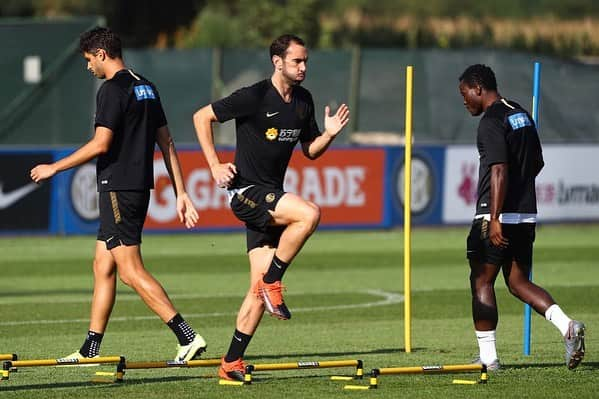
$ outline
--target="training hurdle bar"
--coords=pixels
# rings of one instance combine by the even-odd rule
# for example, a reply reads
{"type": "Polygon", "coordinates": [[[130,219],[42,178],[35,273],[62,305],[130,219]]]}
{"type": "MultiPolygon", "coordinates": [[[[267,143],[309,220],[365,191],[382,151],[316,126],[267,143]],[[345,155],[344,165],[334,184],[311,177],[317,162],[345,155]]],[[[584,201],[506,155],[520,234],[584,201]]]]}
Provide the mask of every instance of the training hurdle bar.
{"type": "Polygon", "coordinates": [[[129,362],[124,359],[118,363],[117,368],[115,382],[123,382],[126,370],[139,369],[171,368],[184,368],[203,367],[220,366],[221,362],[221,359],[208,359],[184,361],[147,361],[129,362]]]}
{"type": "Polygon", "coordinates": [[[111,357],[83,358],[82,359],[66,358],[32,360],[8,360],[3,363],[2,380],[8,380],[11,368],[26,367],[60,366],[67,366],[90,365],[102,364],[119,363],[125,360],[123,356],[113,356],[111,357]]]}
{"type": "MultiPolygon", "coordinates": [[[[344,389],[352,390],[373,389],[378,389],[378,377],[381,375],[417,374],[435,374],[454,373],[480,371],[480,379],[474,383],[486,384],[488,380],[487,366],[479,364],[467,364],[465,365],[445,365],[423,366],[401,367],[379,368],[372,369],[370,375],[369,384],[368,386],[358,385],[348,385],[344,386],[344,389]]],[[[463,381],[461,380],[455,380],[454,383],[463,383],[455,381],[463,381]]]]}
{"type": "Polygon", "coordinates": [[[303,361],[284,363],[260,364],[250,364],[246,366],[243,385],[248,385],[252,383],[252,376],[255,371],[272,371],[285,370],[308,369],[331,368],[356,367],[356,374],[350,378],[361,379],[363,376],[363,364],[362,360],[331,360],[329,361],[303,361]]]}

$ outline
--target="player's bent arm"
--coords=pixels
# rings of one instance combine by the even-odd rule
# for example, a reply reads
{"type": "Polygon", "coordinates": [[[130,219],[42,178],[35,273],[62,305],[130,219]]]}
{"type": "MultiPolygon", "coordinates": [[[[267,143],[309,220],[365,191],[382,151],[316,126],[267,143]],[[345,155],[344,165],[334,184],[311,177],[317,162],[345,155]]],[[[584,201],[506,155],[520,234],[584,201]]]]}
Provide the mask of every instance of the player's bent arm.
{"type": "Polygon", "coordinates": [[[321,156],[328,148],[333,140],[335,136],[331,136],[325,131],[319,136],[313,140],[309,142],[302,143],[302,149],[305,156],[310,159],[314,160],[321,156]]]}
{"type": "Polygon", "coordinates": [[[80,165],[85,163],[101,154],[106,153],[109,149],[112,141],[113,133],[111,129],[99,125],[95,130],[94,137],[84,145],[68,156],[52,164],[46,164],[38,165],[32,169],[30,175],[33,181],[38,182],[52,177],[57,173],[80,165]]]}
{"type": "Polygon", "coordinates": [[[215,148],[214,143],[212,123],[217,121],[217,118],[212,108],[211,103],[210,105],[205,106],[196,112],[193,116],[193,122],[197,137],[209,167],[220,163],[215,148]]]}
{"type": "Polygon", "coordinates": [[[310,142],[302,144],[303,153],[308,158],[313,160],[322,155],[327,149],[333,140],[341,131],[345,127],[349,121],[350,114],[348,106],[346,104],[342,104],[337,110],[334,115],[330,115],[330,107],[326,105],[324,115],[324,123],[325,129],[320,136],[310,142]]]}
{"type": "Polygon", "coordinates": [[[193,121],[196,134],[206,160],[210,168],[213,178],[219,186],[224,187],[228,186],[233,179],[236,172],[235,164],[229,163],[222,164],[219,159],[216,151],[214,143],[212,123],[218,121],[211,104],[209,104],[196,112],[193,116],[193,121]]]}

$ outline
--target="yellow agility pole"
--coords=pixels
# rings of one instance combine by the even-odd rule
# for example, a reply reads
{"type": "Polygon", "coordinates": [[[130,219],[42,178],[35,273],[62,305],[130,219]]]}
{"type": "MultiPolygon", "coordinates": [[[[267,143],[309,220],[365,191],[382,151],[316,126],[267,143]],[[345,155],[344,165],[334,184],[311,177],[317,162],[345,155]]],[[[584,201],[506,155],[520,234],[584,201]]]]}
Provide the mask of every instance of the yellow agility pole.
{"type": "Polygon", "coordinates": [[[122,382],[125,374],[126,370],[137,369],[173,368],[182,368],[205,367],[220,366],[221,362],[221,359],[204,359],[200,360],[180,361],[143,361],[133,362],[125,361],[121,362],[117,365],[116,382],[122,382]]]}
{"type": "Polygon", "coordinates": [[[284,363],[260,364],[251,364],[246,366],[245,373],[245,384],[251,384],[252,380],[252,373],[255,371],[268,371],[283,370],[306,369],[329,368],[354,367],[357,369],[354,378],[362,378],[363,374],[363,364],[362,360],[333,360],[331,361],[303,361],[284,363]]]}
{"type": "Polygon", "coordinates": [[[406,71],[406,99],[405,122],[405,141],[404,178],[404,338],[405,352],[411,353],[411,171],[412,149],[413,91],[413,66],[407,66],[406,71]]]}
{"type": "Polygon", "coordinates": [[[14,361],[12,360],[17,360],[17,355],[15,354],[0,354],[0,361],[5,360],[9,360],[14,361]]]}
{"type": "Polygon", "coordinates": [[[24,360],[6,361],[3,363],[2,380],[5,380],[9,379],[9,373],[11,368],[26,367],[60,366],[67,366],[90,365],[116,363],[124,362],[124,357],[120,356],[115,356],[111,357],[84,358],[82,359],[68,358],[47,359],[33,360],[24,360]]]}

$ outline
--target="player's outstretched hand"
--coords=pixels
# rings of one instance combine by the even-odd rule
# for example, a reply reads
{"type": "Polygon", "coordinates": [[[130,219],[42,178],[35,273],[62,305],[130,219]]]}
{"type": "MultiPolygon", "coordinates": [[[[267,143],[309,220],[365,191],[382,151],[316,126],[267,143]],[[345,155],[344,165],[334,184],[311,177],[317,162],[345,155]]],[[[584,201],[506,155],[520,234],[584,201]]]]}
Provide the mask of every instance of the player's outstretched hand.
{"type": "Polygon", "coordinates": [[[330,116],[330,107],[328,106],[325,107],[325,118],[324,123],[325,131],[329,136],[335,137],[345,126],[349,121],[350,113],[349,108],[346,104],[342,104],[334,115],[330,116]]]}
{"type": "Polygon", "coordinates": [[[30,176],[33,181],[37,183],[41,182],[43,180],[50,178],[56,174],[56,169],[50,164],[41,164],[34,167],[30,172],[30,176]]]}
{"type": "Polygon", "coordinates": [[[187,193],[181,193],[177,198],[177,212],[180,222],[184,224],[188,229],[194,227],[198,221],[199,217],[198,213],[195,208],[187,193]]]}
{"type": "Polygon", "coordinates": [[[219,187],[224,188],[229,187],[233,180],[237,172],[236,167],[233,163],[225,163],[221,164],[218,164],[212,167],[211,170],[213,178],[219,187]]]}

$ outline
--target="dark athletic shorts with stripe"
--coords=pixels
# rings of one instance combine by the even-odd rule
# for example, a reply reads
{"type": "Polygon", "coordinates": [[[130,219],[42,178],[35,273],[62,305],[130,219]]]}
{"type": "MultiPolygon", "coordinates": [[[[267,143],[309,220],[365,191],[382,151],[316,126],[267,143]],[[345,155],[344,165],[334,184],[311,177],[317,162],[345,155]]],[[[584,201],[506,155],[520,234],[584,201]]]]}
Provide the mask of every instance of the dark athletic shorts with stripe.
{"type": "Polygon", "coordinates": [[[100,221],[97,238],[100,241],[104,241],[108,250],[112,249],[120,245],[124,245],[128,246],[141,244],[141,235],[149,204],[150,193],[149,189],[144,191],[120,191],[100,192],[99,199],[100,221]]]}
{"type": "Polygon", "coordinates": [[[283,190],[276,189],[259,186],[253,186],[240,193],[235,193],[231,202],[231,208],[237,218],[245,223],[246,229],[247,251],[267,245],[275,248],[278,246],[281,235],[286,226],[275,226],[271,225],[272,217],[269,212],[274,210],[278,202],[285,193],[283,190]]]}
{"type": "Polygon", "coordinates": [[[492,264],[500,267],[509,264],[514,260],[521,265],[529,266],[532,264],[533,246],[535,238],[536,223],[502,224],[502,234],[509,242],[506,248],[502,248],[492,245],[489,239],[489,222],[481,218],[473,221],[471,229],[467,239],[467,258],[475,261],[481,264],[492,264]]]}

